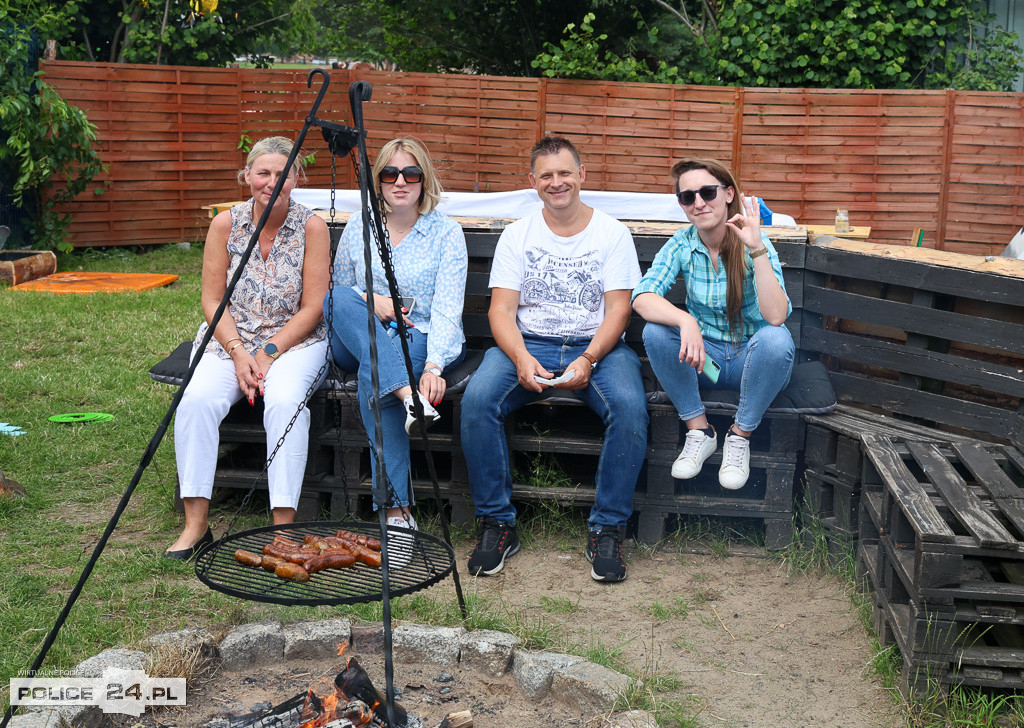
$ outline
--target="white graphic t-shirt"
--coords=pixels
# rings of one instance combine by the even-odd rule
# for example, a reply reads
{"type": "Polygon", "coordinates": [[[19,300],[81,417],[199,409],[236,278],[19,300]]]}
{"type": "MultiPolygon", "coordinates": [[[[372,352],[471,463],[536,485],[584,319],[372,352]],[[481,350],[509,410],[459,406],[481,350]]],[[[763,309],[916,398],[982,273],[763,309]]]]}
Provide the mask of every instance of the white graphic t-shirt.
{"type": "Polygon", "coordinates": [[[522,332],[545,336],[569,336],[592,337],[604,320],[604,292],[615,290],[632,290],[640,280],[641,274],[632,235],[623,223],[598,210],[594,210],[591,221],[583,231],[571,237],[562,237],[552,233],[540,211],[511,224],[502,233],[495,250],[489,282],[490,288],[504,288],[521,292],[516,322],[522,332]]]}

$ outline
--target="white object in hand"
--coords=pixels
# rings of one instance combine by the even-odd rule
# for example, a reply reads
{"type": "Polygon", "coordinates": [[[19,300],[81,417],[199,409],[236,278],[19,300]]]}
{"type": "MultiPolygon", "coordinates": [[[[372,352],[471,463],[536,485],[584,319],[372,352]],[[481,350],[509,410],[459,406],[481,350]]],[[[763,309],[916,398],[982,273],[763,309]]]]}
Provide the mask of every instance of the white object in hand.
{"type": "Polygon", "coordinates": [[[552,386],[572,380],[576,375],[576,371],[573,369],[569,369],[559,376],[552,378],[546,378],[539,375],[535,375],[535,380],[542,385],[552,386]]]}

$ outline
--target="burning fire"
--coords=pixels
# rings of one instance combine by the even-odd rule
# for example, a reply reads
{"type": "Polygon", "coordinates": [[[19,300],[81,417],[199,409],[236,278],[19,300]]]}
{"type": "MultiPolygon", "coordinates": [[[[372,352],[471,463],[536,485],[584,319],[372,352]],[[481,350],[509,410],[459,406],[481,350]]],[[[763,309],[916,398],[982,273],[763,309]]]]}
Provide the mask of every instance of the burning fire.
{"type": "Polygon", "coordinates": [[[299,728],[321,728],[334,720],[339,700],[337,691],[320,699],[310,690],[307,694],[306,702],[302,711],[302,717],[312,716],[301,724],[299,728]]]}
{"type": "MultiPolygon", "coordinates": [[[[348,658],[345,668],[335,679],[335,690],[321,699],[311,689],[307,692],[301,715],[304,722],[297,728],[322,728],[342,717],[356,726],[387,726],[387,721],[384,698],[371,681],[366,672],[354,658],[348,658]]],[[[397,728],[407,725],[407,713],[397,702],[394,707],[397,728]]],[[[338,645],[340,655],[344,652],[348,645],[338,645]]]]}

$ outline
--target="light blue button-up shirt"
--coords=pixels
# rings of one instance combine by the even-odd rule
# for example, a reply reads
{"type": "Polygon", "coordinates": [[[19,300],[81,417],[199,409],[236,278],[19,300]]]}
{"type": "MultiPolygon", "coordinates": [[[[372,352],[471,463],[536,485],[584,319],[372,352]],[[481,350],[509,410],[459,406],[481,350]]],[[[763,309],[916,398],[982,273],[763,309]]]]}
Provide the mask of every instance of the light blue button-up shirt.
{"type": "MultiPolygon", "coordinates": [[[[427,360],[444,368],[460,354],[465,340],[462,325],[462,318],[468,261],[465,237],[461,227],[450,218],[434,210],[420,215],[412,229],[401,242],[390,251],[400,296],[413,296],[416,300],[412,313],[408,317],[419,330],[428,334],[427,360]]],[[[363,294],[365,282],[363,226],[361,213],[354,213],[345,227],[337,250],[333,275],[335,286],[348,286],[363,294]]],[[[374,244],[372,252],[372,271],[374,291],[385,296],[390,295],[378,251],[374,244]]]]}

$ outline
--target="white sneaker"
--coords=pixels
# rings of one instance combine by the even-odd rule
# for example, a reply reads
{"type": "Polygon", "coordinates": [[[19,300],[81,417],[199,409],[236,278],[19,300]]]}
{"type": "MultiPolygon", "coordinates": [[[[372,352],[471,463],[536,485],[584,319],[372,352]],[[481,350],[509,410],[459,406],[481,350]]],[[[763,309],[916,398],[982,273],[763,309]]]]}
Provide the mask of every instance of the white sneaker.
{"type": "Polygon", "coordinates": [[[722,487],[729,490],[737,490],[743,488],[749,477],[749,463],[750,439],[734,434],[730,430],[725,437],[723,448],[723,455],[719,473],[719,482],[722,487]]]}
{"type": "Polygon", "coordinates": [[[705,461],[717,450],[717,438],[713,436],[709,437],[702,429],[694,429],[687,432],[682,451],[673,464],[671,470],[672,477],[678,479],[690,479],[699,474],[705,461]]]}
{"type": "MultiPolygon", "coordinates": [[[[412,394],[404,398],[404,405],[407,413],[407,417],[405,425],[406,432],[411,436],[418,436],[420,432],[420,423],[416,418],[414,414],[412,394]]],[[[423,407],[425,426],[429,427],[429,425],[438,420],[440,415],[422,393],[416,392],[423,407]]]]}
{"type": "Polygon", "coordinates": [[[404,528],[417,530],[416,520],[410,515],[407,519],[400,515],[387,518],[389,554],[391,568],[402,568],[409,565],[413,557],[414,536],[405,532],[393,531],[392,527],[404,528]]]}

